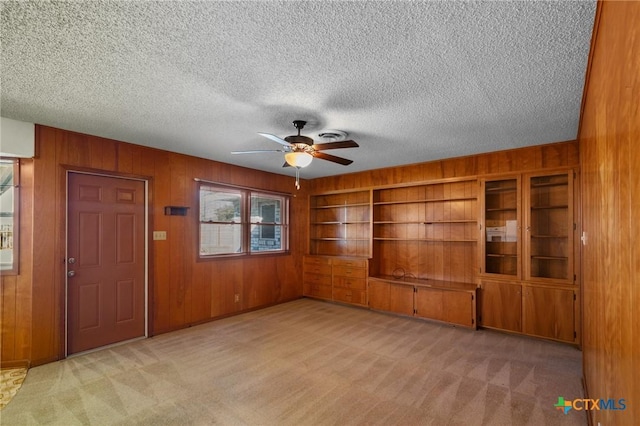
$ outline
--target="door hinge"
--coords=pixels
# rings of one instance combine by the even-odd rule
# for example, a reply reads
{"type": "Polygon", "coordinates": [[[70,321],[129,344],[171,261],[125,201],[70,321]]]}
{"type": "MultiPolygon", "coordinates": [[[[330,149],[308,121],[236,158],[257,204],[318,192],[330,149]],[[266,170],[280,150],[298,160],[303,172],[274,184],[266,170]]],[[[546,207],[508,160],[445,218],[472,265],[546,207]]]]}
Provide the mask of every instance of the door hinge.
{"type": "Polygon", "coordinates": [[[575,222],[573,225],[573,229],[574,231],[577,230],[577,225],[575,222]]]}
{"type": "Polygon", "coordinates": [[[418,312],[417,309],[414,309],[413,312],[416,316],[418,312]]]}
{"type": "Polygon", "coordinates": [[[575,282],[577,279],[577,277],[575,273],[573,276],[573,281],[575,282]]]}
{"type": "Polygon", "coordinates": [[[573,296],[573,300],[576,301],[577,300],[576,295],[574,292],[573,296]]]}
{"type": "Polygon", "coordinates": [[[413,287],[413,292],[415,293],[419,292],[418,291],[417,287],[413,287]]]}
{"type": "Polygon", "coordinates": [[[474,298],[474,296],[472,293],[471,295],[471,299],[473,302],[474,298]]]}
{"type": "Polygon", "coordinates": [[[577,337],[577,333],[574,329],[573,336],[574,334],[574,339],[578,338],[577,337]]]}
{"type": "Polygon", "coordinates": [[[576,179],[577,175],[577,174],[574,170],[573,174],[573,178],[576,179]]]}

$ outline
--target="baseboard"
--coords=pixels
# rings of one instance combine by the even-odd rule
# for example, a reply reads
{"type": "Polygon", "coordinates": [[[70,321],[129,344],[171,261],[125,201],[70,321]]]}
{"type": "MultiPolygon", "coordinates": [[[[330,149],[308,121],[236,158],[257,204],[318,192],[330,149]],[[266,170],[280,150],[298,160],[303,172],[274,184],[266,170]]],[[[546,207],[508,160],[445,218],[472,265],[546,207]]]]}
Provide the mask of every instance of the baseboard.
{"type": "Polygon", "coordinates": [[[27,368],[27,370],[30,366],[30,361],[28,360],[13,360],[11,361],[0,361],[0,369],[6,369],[27,368]]]}
{"type": "Polygon", "coordinates": [[[165,329],[155,330],[149,333],[149,337],[155,336],[196,326],[223,319],[243,314],[267,308],[301,299],[304,297],[302,296],[294,296],[296,297],[284,299],[279,301],[242,310],[232,312],[225,314],[186,324],[175,327],[165,329]]]}

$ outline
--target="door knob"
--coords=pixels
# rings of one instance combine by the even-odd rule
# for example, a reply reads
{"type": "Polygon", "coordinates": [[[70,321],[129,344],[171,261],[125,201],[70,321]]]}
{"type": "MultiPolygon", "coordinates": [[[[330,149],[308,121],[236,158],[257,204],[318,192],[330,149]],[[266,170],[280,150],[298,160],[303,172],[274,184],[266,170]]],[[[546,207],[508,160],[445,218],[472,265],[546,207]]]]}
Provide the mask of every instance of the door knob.
{"type": "Polygon", "coordinates": [[[68,263],[70,264],[74,264],[76,261],[76,259],[72,257],[68,259],[68,263]]]}
{"type": "Polygon", "coordinates": [[[67,272],[68,277],[74,277],[75,275],[75,271],[71,270],[67,272]]]}

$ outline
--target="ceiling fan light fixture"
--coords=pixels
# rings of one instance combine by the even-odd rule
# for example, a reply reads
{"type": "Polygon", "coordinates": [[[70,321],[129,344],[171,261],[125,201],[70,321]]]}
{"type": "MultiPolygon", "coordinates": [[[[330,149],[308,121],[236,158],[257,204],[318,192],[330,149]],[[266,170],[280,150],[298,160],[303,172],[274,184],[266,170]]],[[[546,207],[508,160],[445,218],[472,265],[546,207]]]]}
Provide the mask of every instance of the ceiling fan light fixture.
{"type": "Polygon", "coordinates": [[[313,160],[313,156],[306,152],[293,151],[295,152],[289,152],[285,154],[285,160],[290,166],[298,168],[303,168],[309,166],[313,160]]]}

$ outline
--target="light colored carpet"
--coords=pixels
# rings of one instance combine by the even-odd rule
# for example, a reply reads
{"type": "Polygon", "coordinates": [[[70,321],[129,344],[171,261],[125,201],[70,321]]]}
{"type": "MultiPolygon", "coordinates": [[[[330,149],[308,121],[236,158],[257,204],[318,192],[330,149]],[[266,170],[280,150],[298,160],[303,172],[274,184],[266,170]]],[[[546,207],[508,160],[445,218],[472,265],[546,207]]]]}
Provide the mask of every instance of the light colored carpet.
{"type": "Polygon", "coordinates": [[[559,396],[569,399],[584,397],[581,385],[581,353],[572,346],[485,330],[475,331],[306,299],[296,301],[76,357],[30,369],[22,388],[1,414],[2,425],[56,424],[133,425],[333,425],[356,424],[409,425],[586,425],[586,414],[572,410],[566,415],[554,407],[559,396]]]}
{"type": "Polygon", "coordinates": [[[27,368],[13,368],[9,369],[4,369],[0,370],[0,411],[11,401],[11,399],[15,396],[25,379],[27,372],[27,368]]]}

